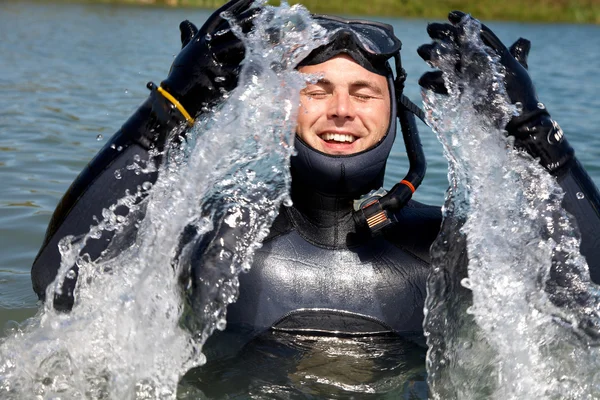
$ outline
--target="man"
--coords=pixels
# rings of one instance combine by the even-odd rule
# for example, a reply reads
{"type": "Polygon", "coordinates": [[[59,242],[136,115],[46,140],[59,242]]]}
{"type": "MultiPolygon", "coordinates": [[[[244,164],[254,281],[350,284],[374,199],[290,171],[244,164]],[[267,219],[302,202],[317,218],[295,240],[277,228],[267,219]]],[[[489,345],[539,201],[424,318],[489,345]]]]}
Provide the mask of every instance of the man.
{"type": "MultiPolygon", "coordinates": [[[[421,338],[426,279],[429,271],[429,248],[442,222],[440,209],[405,200],[394,203],[396,191],[390,197],[372,198],[389,225],[375,234],[356,222],[354,201],[382,186],[386,162],[396,135],[396,117],[407,111],[400,105],[402,77],[394,77],[387,60],[399,54],[400,44],[388,25],[316,16],[316,20],[333,33],[329,43],[314,51],[298,66],[301,72],[323,74],[321,79],[302,90],[295,147],[298,153],[291,161],[293,206],[282,208],[249,273],[240,275],[240,300],[228,308],[228,331],[242,330],[247,337],[241,343],[267,331],[368,336],[393,334],[411,338],[421,338]],[[377,48],[366,47],[360,36],[367,35],[377,48]],[[377,42],[377,37],[385,37],[387,41],[377,42]]],[[[234,89],[244,48],[218,13],[226,10],[236,17],[244,32],[250,29],[255,14],[247,0],[230,2],[214,14],[199,31],[187,21],[181,24],[183,48],[160,88],[150,85],[151,95],[73,184],[54,213],[45,241],[31,270],[34,288],[42,300],[59,267],[58,240],[68,234],[84,234],[96,214],[122,196],[127,188],[132,188],[149,179],[131,173],[115,181],[113,172],[135,157],[149,159],[152,148],[160,150],[207,106],[221,101],[222,92],[234,89]],[[124,148],[119,152],[108,150],[115,145],[124,148]]],[[[595,282],[600,282],[600,258],[595,247],[600,224],[598,192],[575,158],[566,141],[553,134],[558,130],[545,109],[540,108],[528,74],[513,55],[524,61],[518,46],[510,53],[487,29],[482,31],[486,44],[499,53],[507,70],[507,89],[512,101],[523,103],[525,112],[511,121],[506,130],[519,139],[517,144],[541,159],[542,164],[559,179],[567,193],[566,207],[576,216],[584,236],[583,254],[587,256],[595,282]],[[579,192],[585,193],[586,203],[572,201],[579,192]]],[[[454,25],[430,25],[429,33],[438,42],[419,50],[425,60],[435,63],[435,53],[442,44],[460,54],[459,20],[452,16],[454,25]]],[[[68,310],[73,304],[72,292],[76,279],[66,280],[63,292],[55,297],[55,307],[68,310]]],[[[444,93],[443,75],[429,72],[420,81],[426,88],[444,93]]],[[[100,239],[90,241],[83,250],[94,259],[104,250],[108,232],[100,239]]],[[[197,263],[219,262],[199,252],[197,263]]],[[[229,229],[220,223],[213,236],[218,238],[229,229]]],[[[415,186],[408,180],[403,187],[415,186]]]]}
{"type": "MultiPolygon", "coordinates": [[[[267,330],[369,335],[394,333],[412,337],[421,336],[425,282],[428,271],[428,248],[437,234],[441,220],[440,209],[411,202],[390,216],[401,229],[389,229],[376,236],[355,222],[354,201],[383,185],[386,162],[396,135],[396,118],[400,111],[396,102],[396,84],[387,60],[392,54],[373,57],[361,47],[356,26],[366,29],[363,22],[339,20],[333,17],[316,16],[316,21],[325,26],[337,24],[335,34],[330,43],[315,50],[299,64],[299,72],[323,74],[321,79],[302,90],[295,147],[298,154],[291,159],[293,205],[282,209],[261,249],[257,251],[253,268],[240,277],[240,300],[227,308],[230,328],[259,333],[267,330]]],[[[387,29],[390,36],[392,27],[379,25],[378,29],[387,29]]]]}

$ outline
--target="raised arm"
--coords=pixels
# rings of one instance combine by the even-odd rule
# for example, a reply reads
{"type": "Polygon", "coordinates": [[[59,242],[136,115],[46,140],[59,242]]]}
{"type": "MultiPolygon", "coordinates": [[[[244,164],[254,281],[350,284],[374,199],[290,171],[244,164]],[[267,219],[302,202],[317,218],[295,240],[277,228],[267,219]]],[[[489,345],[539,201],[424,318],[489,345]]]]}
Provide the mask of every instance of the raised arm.
{"type": "MultiPolygon", "coordinates": [[[[512,118],[505,128],[508,134],[515,137],[515,146],[524,150],[539,161],[546,170],[555,177],[565,193],[562,206],[575,217],[581,234],[581,253],[586,257],[592,281],[600,285],[600,194],[590,177],[577,159],[562,130],[538,98],[535,88],[527,71],[527,57],[529,50],[529,42],[521,38],[508,50],[489,28],[481,23],[480,36],[484,44],[499,56],[499,61],[505,69],[504,81],[508,97],[513,104],[519,104],[522,109],[519,115],[512,118]]],[[[455,68],[462,68],[460,60],[464,23],[471,17],[461,12],[455,11],[449,14],[450,24],[433,23],[428,26],[428,33],[435,42],[421,46],[418,51],[421,57],[434,65],[442,53],[446,55],[452,53],[457,61],[455,68]]],[[[419,82],[423,88],[442,94],[448,93],[441,70],[424,73],[419,82]]],[[[491,109],[495,105],[482,105],[491,109]]],[[[464,71],[464,73],[475,73],[478,71],[464,71]]]]}
{"type": "MultiPolygon", "coordinates": [[[[86,234],[103,216],[103,211],[113,206],[115,215],[126,215],[129,211],[127,207],[114,207],[128,193],[133,196],[131,201],[139,203],[147,193],[146,188],[156,181],[158,165],[167,146],[186,132],[199,114],[221,100],[224,94],[236,86],[239,67],[244,57],[244,46],[232,31],[228,21],[221,14],[226,11],[237,23],[243,31],[249,30],[256,12],[251,8],[252,0],[236,0],[228,3],[212,14],[200,30],[187,20],[180,24],[182,49],[172,64],[167,78],[159,86],[149,83],[150,96],[100,151],[76,179],[60,201],[51,219],[42,245],[32,267],[33,288],[41,300],[45,300],[47,287],[56,277],[61,261],[58,245],[61,239],[69,235],[80,237],[86,234]]],[[[88,240],[80,253],[88,253],[91,260],[97,259],[106,248],[114,232],[103,231],[101,237],[88,240]]],[[[64,280],[62,293],[54,298],[54,308],[68,310],[73,306],[72,293],[76,283],[77,267],[73,266],[75,279],[64,280]]]]}

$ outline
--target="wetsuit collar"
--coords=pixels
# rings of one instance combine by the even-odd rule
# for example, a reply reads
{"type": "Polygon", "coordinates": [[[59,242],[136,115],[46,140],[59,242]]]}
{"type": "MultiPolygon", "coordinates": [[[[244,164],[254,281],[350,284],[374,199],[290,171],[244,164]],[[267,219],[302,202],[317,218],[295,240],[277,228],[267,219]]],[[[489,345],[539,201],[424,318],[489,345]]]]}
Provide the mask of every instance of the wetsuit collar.
{"type": "Polygon", "coordinates": [[[332,249],[343,248],[351,248],[364,243],[372,238],[369,231],[357,229],[352,213],[352,196],[330,195],[317,191],[297,181],[292,184],[292,194],[293,206],[284,210],[292,224],[301,236],[311,243],[318,246],[332,249]]]}

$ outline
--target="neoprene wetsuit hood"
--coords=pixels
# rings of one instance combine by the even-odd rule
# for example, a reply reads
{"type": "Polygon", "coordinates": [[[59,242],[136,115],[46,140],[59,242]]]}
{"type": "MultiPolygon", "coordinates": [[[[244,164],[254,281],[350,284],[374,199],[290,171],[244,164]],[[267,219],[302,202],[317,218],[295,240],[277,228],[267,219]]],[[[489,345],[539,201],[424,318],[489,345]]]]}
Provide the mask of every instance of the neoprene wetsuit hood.
{"type": "Polygon", "coordinates": [[[395,80],[388,59],[395,56],[398,63],[401,42],[394,34],[392,25],[372,21],[360,20],[349,20],[333,16],[321,15],[313,15],[314,21],[329,32],[328,43],[317,48],[299,63],[299,67],[309,65],[321,64],[340,54],[347,54],[359,65],[369,71],[386,77],[390,96],[390,117],[386,134],[376,145],[359,153],[347,155],[330,155],[314,149],[296,135],[295,142],[296,155],[291,158],[292,179],[308,190],[313,190],[325,195],[346,198],[358,198],[374,189],[379,189],[383,185],[386,163],[396,136],[396,121],[398,110],[395,80]]]}
{"type": "Polygon", "coordinates": [[[372,190],[382,187],[384,178],[387,159],[391,151],[396,135],[396,126],[397,108],[393,77],[391,71],[388,66],[388,84],[391,102],[388,130],[382,140],[372,147],[359,153],[347,155],[330,155],[314,149],[308,145],[296,134],[295,141],[295,147],[297,154],[291,157],[291,167],[292,179],[300,182],[303,186],[311,188],[325,195],[357,198],[372,190]]]}

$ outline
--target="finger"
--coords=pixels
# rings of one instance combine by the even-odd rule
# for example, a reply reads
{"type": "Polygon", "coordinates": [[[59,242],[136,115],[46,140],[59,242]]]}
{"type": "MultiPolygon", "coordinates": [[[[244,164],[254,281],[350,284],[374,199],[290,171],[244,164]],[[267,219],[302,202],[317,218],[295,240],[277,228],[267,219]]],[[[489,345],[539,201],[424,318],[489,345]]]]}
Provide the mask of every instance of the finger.
{"type": "MultiPolygon", "coordinates": [[[[495,51],[500,55],[504,55],[508,50],[504,45],[500,39],[484,24],[479,24],[481,25],[480,32],[480,36],[485,45],[491,48],[495,51]]],[[[456,25],[463,25],[470,19],[475,19],[470,15],[460,11],[452,11],[448,16],[449,21],[456,25]]]]}
{"type": "Polygon", "coordinates": [[[181,38],[182,48],[186,46],[192,39],[196,34],[198,31],[198,29],[194,24],[187,20],[184,21],[179,24],[179,28],[181,33],[181,38]]]}
{"type": "Polygon", "coordinates": [[[219,25],[223,23],[225,20],[222,15],[224,14],[232,17],[238,15],[245,10],[248,9],[251,4],[253,4],[254,0],[232,0],[221,7],[214,12],[209,18],[202,28],[203,33],[212,33],[217,31],[219,25]]]}
{"type": "Polygon", "coordinates": [[[436,45],[434,44],[425,44],[420,46],[417,50],[417,52],[422,59],[427,62],[431,61],[433,57],[433,53],[435,52],[436,45]]]}
{"type": "Polygon", "coordinates": [[[417,52],[422,59],[428,63],[433,66],[437,66],[440,60],[450,60],[448,59],[458,60],[458,57],[456,57],[456,49],[452,46],[450,46],[438,43],[432,43],[430,44],[425,44],[421,46],[417,49],[417,52]]]}
{"type": "Polygon", "coordinates": [[[509,52],[506,47],[498,37],[485,25],[481,23],[481,31],[480,36],[485,45],[493,49],[497,53],[502,56],[509,52]]]}
{"type": "Polygon", "coordinates": [[[448,16],[448,20],[453,24],[459,24],[465,17],[469,16],[469,15],[461,11],[456,10],[451,12],[450,12],[448,16]]]}
{"type": "MultiPolygon", "coordinates": [[[[246,11],[241,14],[232,21],[232,24],[238,26],[245,35],[252,29],[254,20],[260,14],[261,10],[257,8],[253,8],[246,11]]],[[[238,38],[231,28],[231,24],[224,19],[222,23],[217,27],[212,36],[213,42],[225,43],[239,41],[238,38]]]]}
{"type": "Polygon", "coordinates": [[[448,91],[444,83],[443,75],[442,71],[433,71],[431,72],[427,72],[420,77],[418,84],[426,90],[430,90],[436,93],[441,94],[447,95],[448,91]]]}
{"type": "Polygon", "coordinates": [[[241,29],[243,33],[248,33],[252,29],[254,22],[256,18],[262,11],[258,8],[252,8],[242,13],[241,13],[237,19],[237,22],[241,29]]]}
{"type": "MultiPolygon", "coordinates": [[[[497,36],[485,25],[481,24],[480,32],[480,36],[485,45],[491,48],[501,55],[508,50],[497,36]]],[[[453,11],[449,13],[448,18],[451,23],[457,25],[464,25],[470,19],[474,19],[472,16],[461,11],[453,11]]]]}
{"type": "Polygon", "coordinates": [[[528,40],[523,38],[519,38],[509,49],[510,54],[526,69],[528,69],[528,64],[527,62],[529,53],[531,46],[531,42],[528,40]]]}
{"type": "Polygon", "coordinates": [[[427,31],[430,37],[435,40],[456,42],[456,38],[458,37],[459,31],[457,28],[449,24],[436,23],[432,23],[427,25],[427,31]]]}
{"type": "Polygon", "coordinates": [[[229,2],[216,11],[222,12],[226,12],[233,16],[237,16],[249,9],[254,2],[254,0],[235,0],[229,2]]]}

